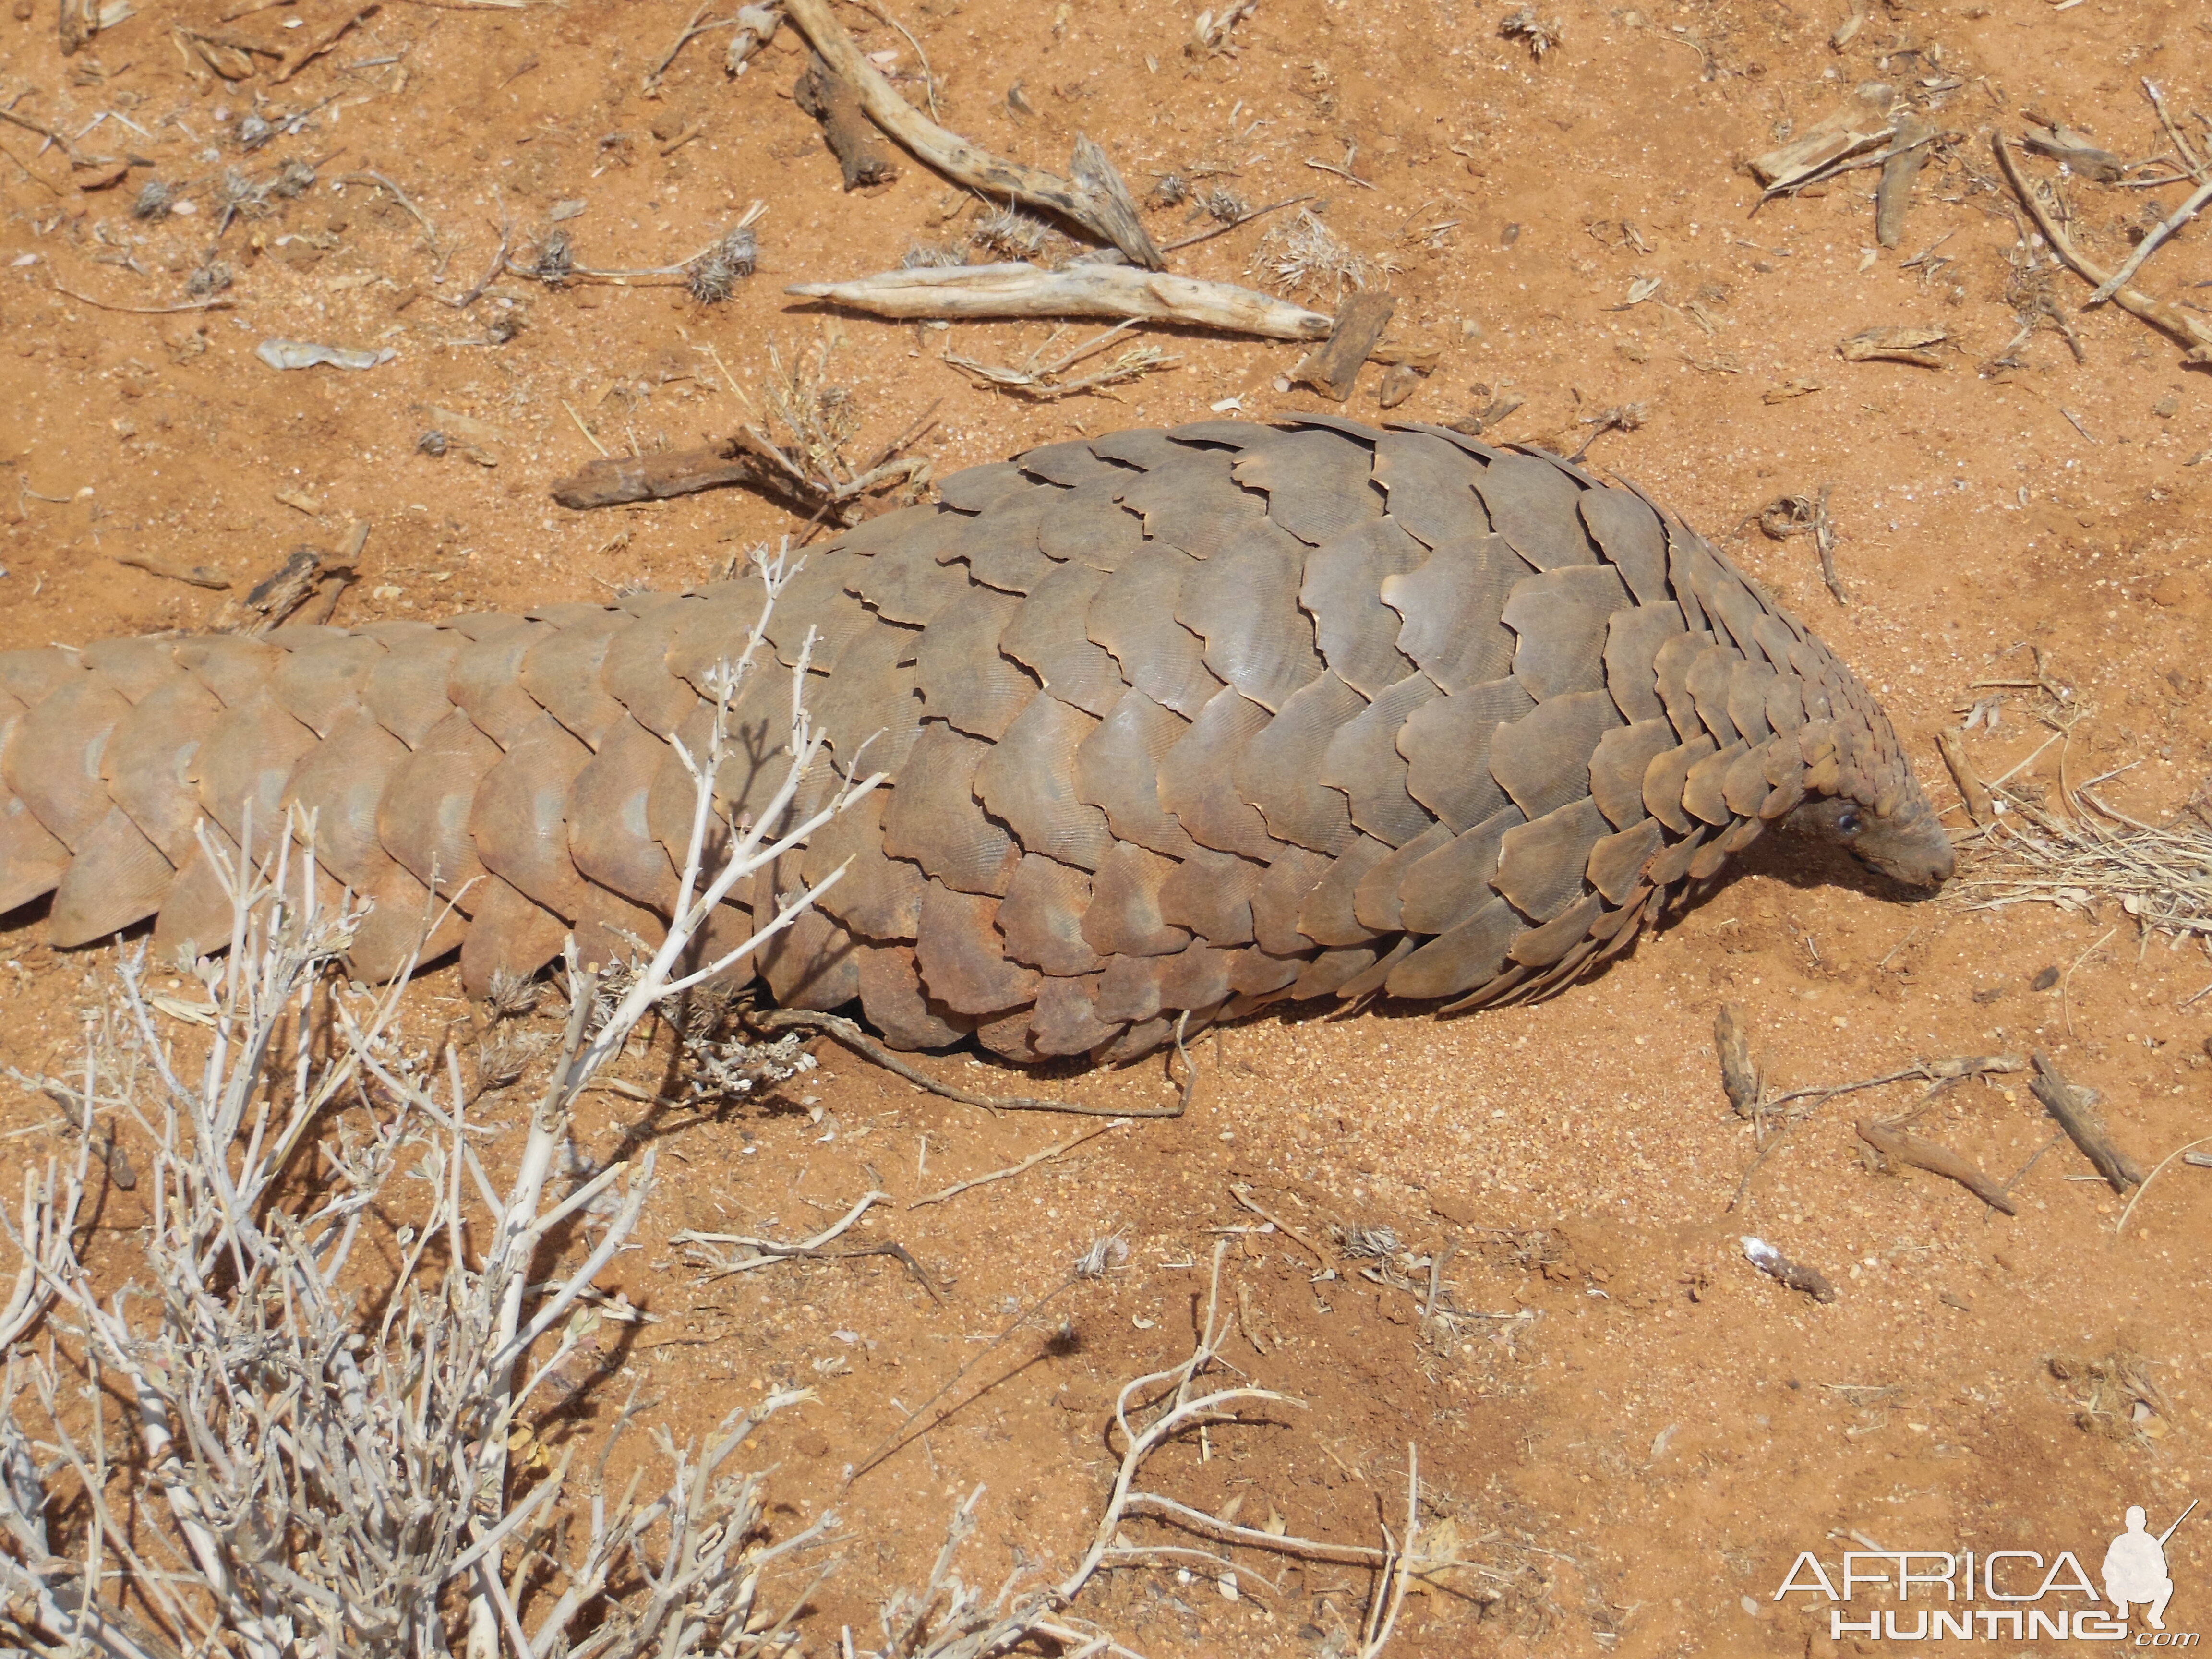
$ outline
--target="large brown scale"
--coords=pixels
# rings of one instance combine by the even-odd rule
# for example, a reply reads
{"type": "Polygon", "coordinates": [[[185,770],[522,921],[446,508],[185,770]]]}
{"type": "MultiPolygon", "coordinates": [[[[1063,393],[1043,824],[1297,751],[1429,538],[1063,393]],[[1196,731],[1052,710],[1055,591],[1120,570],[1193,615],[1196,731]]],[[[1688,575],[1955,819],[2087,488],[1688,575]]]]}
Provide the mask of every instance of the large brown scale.
{"type": "MultiPolygon", "coordinates": [[[[878,517],[807,556],[769,629],[787,666],[813,629],[809,704],[840,767],[887,770],[891,781],[722,908],[709,947],[741,940],[781,894],[853,860],[814,913],[757,954],[778,1002],[827,1010],[859,999],[868,1022],[899,1048],[977,1040],[1010,1059],[1142,1054],[1173,1030],[1280,1000],[1384,994],[1465,1006],[1539,994],[1622,948],[1673,890],[1712,873],[1772,822],[1792,817],[1905,881],[1940,881],[1951,856],[1886,718],[1850,671],[1709,544],[1643,498],[1547,455],[1418,425],[1388,431],[1314,416],[1278,427],[1224,422],[1052,445],[944,480],[939,502],[878,517]]],[[[471,991],[550,960],[572,929],[587,961],[660,934],[690,830],[693,783],[668,740],[705,752],[711,678],[758,617],[757,583],[445,621],[118,641],[0,655],[0,912],[52,892],[51,939],[82,945],[154,915],[157,951],[207,950],[228,939],[229,901],[195,838],[203,820],[221,842],[310,811],[322,870],[376,903],[350,961],[370,981],[404,969],[436,886],[459,901],[425,957],[456,948],[471,991]]],[[[726,811],[757,811],[781,775],[791,688],[773,672],[753,676],[732,716],[741,760],[721,775],[726,811]]]]}

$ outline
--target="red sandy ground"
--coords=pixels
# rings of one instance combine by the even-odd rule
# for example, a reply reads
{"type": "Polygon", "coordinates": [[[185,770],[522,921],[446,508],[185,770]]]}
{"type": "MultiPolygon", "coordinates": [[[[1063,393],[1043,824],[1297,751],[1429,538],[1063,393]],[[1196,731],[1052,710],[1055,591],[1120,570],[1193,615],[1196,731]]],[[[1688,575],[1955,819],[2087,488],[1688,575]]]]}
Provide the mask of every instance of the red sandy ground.
{"type": "MultiPolygon", "coordinates": [[[[866,1646],[882,1589],[924,1574],[957,1499],[984,1482],[970,1579],[994,1585],[1018,1559],[1065,1570],[1111,1470],[1103,1434],[1115,1388],[1188,1352],[1218,1236],[1233,1239],[1231,1358],[1251,1380],[1298,1397],[1263,1425],[1176,1447],[1152,1480],[1185,1502],[1372,1542],[1402,1522],[1407,1444],[1418,1445],[1425,1524],[1492,1566],[1488,1608],[1443,1589],[1413,1598],[1395,1650],[1408,1654],[1830,1652],[1825,1606],[1771,1595],[1799,1550],[2077,1551],[2094,1571],[2130,1502],[2154,1528],[2204,1488],[2209,1176],[2177,1163],[2115,1237],[2118,1205],[2069,1146],[2033,1170],[2006,1220],[1932,1176],[1876,1175],[1861,1162],[1851,1117],[1905,1109],[1904,1090],[1838,1102],[1799,1128],[1728,1210],[1754,1147],[1717,1085],[1712,1015],[1741,1004],[1778,1087],[1893,1071],[1913,1057],[2049,1047],[2139,1157],[2212,1131],[2212,966],[2117,913],[1911,904],[1770,838],[1710,900],[1608,972],[1544,1006],[1443,1021],[1311,1009],[1209,1036],[1190,1114],[1115,1131],[1019,1178],[909,1213],[904,1202],[1070,1133],[1068,1120],[991,1116],[925,1096],[836,1050],[773,1102],[659,1125],[665,1187],[620,1280],[657,1318],[618,1356],[680,1429],[787,1382],[819,1401],[775,1420],[758,1455],[777,1463],[777,1526],[834,1504],[847,1561],[818,1594],[806,1650],[828,1651],[842,1623],[866,1646]],[[707,1282],[665,1241],[686,1226],[790,1236],[817,1230],[872,1185],[896,1194],[854,1237],[902,1242],[945,1290],[940,1304],[886,1256],[707,1282]],[[1231,1197],[1232,1182],[1309,1237],[1381,1225],[1448,1261],[1459,1307],[1510,1316],[1425,1328],[1413,1298],[1315,1265],[1231,1197]],[[2051,1355],[2142,1354],[2171,1413],[2119,1440],[2078,1427],[2051,1355]],[[958,1410],[846,1491],[846,1468],[964,1364],[958,1410]],[[1016,1313],[1120,1230],[1128,1258],[1105,1282],[1066,1289],[1034,1325],[983,1354],[1016,1313]],[[1737,1237],[1756,1231],[1838,1281],[1821,1306],[1760,1276],[1737,1237]],[[1547,1230],[1549,1260],[1522,1259],[1517,1230],[1547,1230]],[[2075,963],[2063,1006],[2038,972],[2075,963]]],[[[1060,166],[1078,129],[1107,143],[1137,191],[1206,166],[1255,204],[1314,191],[1442,366],[1398,414],[1454,419],[1510,388],[1528,399],[1504,434],[1573,447],[1598,409],[1646,406],[1592,457],[1680,508],[1830,639],[1881,694],[1918,759],[2032,641],[2090,711],[2072,744],[2075,778],[2134,763],[2110,798],[2138,816],[2179,811],[2206,779],[2211,410],[2177,346],[2061,274],[2051,291],[2087,360],[2047,327],[1995,366],[2015,332],[2016,235],[1987,131],[2019,133],[2026,111],[2085,129],[2130,157],[2162,148],[2138,82],[2154,77],[2178,112],[2212,70],[2212,21],[2191,3],[1877,5],[1844,51],[1839,5],[1562,3],[1564,40],[1541,59],[1498,37],[1505,8],[1264,0],[1229,55],[1187,56],[1193,9],[924,0],[902,15],[941,77],[944,118],[977,142],[1060,166]],[[1923,175],[1902,246],[1872,249],[1874,173],[1753,213],[1742,163],[1862,84],[1955,83],[1936,118],[1956,137],[1923,175]],[[1832,489],[1855,605],[1823,588],[1808,543],[1738,527],[1778,495],[1832,489]],[[1937,323],[1957,342],[1942,369],[1841,361],[1843,335],[1880,324],[1937,323]],[[1934,277],[1899,262],[1946,237],[1934,277]]],[[[572,514],[547,484],[591,454],[569,408],[611,447],[684,446],[729,431],[744,414],[708,352],[757,394],[781,353],[830,342],[862,420],[857,458],[937,408],[921,447],[941,472],[1082,431],[1199,418],[1230,396],[1253,418],[1323,405],[1273,388],[1296,348],[1166,337],[1182,361],[1117,402],[1033,406],[975,390],[943,350],[1013,362],[1041,343],[1042,325],[963,325],[945,332],[828,313],[786,300],[782,286],[894,265],[912,240],[957,237],[979,211],[905,161],[896,183],[848,197],[790,83],[803,61],[788,33],[733,82],[718,32],[691,44],[651,99],[640,80],[692,13],[688,3],[461,10],[391,3],[293,81],[228,85],[189,74],[168,26],[201,9],[154,4],[69,59],[58,54],[50,4],[0,21],[3,99],[92,154],[146,157],[125,182],[98,192],[33,132],[0,125],[0,647],[194,626],[219,598],[116,562],[143,552],[250,579],[356,518],[372,523],[340,623],[597,597],[717,573],[732,554],[798,524],[757,496],[572,514]],[[711,310],[674,290],[507,280],[465,314],[440,304],[485,268],[503,211],[527,241],[558,200],[584,263],[665,265],[709,244],[753,200],[766,203],[761,271],[711,310]],[[322,181],[216,241],[210,185],[292,155],[318,161],[322,181]],[[269,336],[397,349],[369,372],[275,373],[252,356],[269,336]],[[125,314],[55,291],[168,305],[210,253],[234,267],[234,307],[196,314],[125,314]],[[415,452],[432,405],[501,428],[488,466],[415,452]],[[222,125],[260,95],[274,112],[336,98],[297,134],[241,158],[222,125]],[[140,222],[131,199],[150,173],[186,185],[198,212],[140,222]],[[372,168],[398,182],[436,225],[438,251],[383,193],[338,182],[372,168]]],[[[1367,1583],[1353,1571],[1238,1553],[1280,1587],[1128,1571],[1103,1583],[1082,1609],[1151,1653],[1342,1652],[1367,1583]]],[[[30,1069],[58,1063],[106,952],[57,955],[34,909],[7,917],[0,938],[0,1058],[30,1069]]],[[[2049,1133],[2017,1077],[1954,1091],[1917,1127],[2008,1177],[2049,1133]]],[[[2185,191],[2074,185],[2084,245],[2108,263],[2185,191]]],[[[2212,1521],[2191,1519],[2172,1543],[2170,1626],[2212,1626],[2212,1521]]],[[[1044,1085],[1095,1103],[1152,1105],[1169,1097],[1157,1065],[1044,1085]]],[[[1965,739],[1986,776],[2036,746],[2038,698],[1965,739]]],[[[1249,226],[1176,256],[1191,275],[1264,283],[1249,226]]],[[[2172,298],[2212,274],[2188,230],[2150,263],[2147,283],[2172,298]]],[[[640,1108],[594,1095],[586,1147],[612,1152],[640,1108]]],[[[451,972],[427,975],[415,1029],[465,1017],[451,972]]],[[[125,1267],[138,1200],[111,1197],[102,1258],[125,1267]]],[[[1022,1082],[958,1055],[925,1062],[972,1088],[1022,1082]]],[[[915,68],[912,47],[857,10],[863,46],[915,68]]],[[[1161,240],[1190,233],[1181,210],[1151,216],[1161,240]]],[[[327,0],[301,6],[308,30],[340,15],[327,0]]]]}

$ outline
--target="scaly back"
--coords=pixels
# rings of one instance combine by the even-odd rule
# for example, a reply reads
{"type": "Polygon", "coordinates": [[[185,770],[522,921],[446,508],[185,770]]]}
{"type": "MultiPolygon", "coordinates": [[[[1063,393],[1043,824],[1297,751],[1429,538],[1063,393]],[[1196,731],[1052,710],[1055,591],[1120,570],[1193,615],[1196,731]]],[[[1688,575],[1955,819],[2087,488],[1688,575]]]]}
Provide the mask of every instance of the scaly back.
{"type": "MultiPolygon", "coordinates": [[[[885,514],[813,552],[778,605],[769,635],[787,667],[814,630],[809,705],[840,766],[886,770],[892,780],[721,908],[709,948],[741,941],[781,893],[853,860],[817,911],[758,952],[758,969],[781,1003],[827,1009],[854,1000],[894,1046],[939,1047],[969,1034],[1011,1059],[1141,1054],[1173,1030],[1279,1000],[1382,994],[1463,1006],[1543,991],[1625,945],[1673,888],[1704,876],[1809,797],[1838,796],[1890,823],[1932,823],[1888,722],[1850,672],[1711,545],[1644,499],[1540,452],[1490,447],[1447,430],[1310,417],[1279,428],[1226,422],[1054,445],[944,480],[939,504],[885,514]]],[[[456,948],[471,990],[549,961],[573,929],[586,960],[611,960],[663,931],[689,830],[693,787],[669,739],[705,752],[713,669],[737,652],[758,614],[758,586],[739,582],[445,622],[131,641],[0,654],[0,912],[51,892],[53,942],[80,945],[154,915],[157,950],[208,951],[228,940],[230,906],[194,829],[229,844],[297,805],[313,814],[322,869],[376,904],[351,963],[368,980],[400,972],[438,893],[460,896],[424,957],[456,948]]],[[[732,813],[758,812],[781,775],[788,677],[763,672],[738,696],[721,794],[732,813]]]]}

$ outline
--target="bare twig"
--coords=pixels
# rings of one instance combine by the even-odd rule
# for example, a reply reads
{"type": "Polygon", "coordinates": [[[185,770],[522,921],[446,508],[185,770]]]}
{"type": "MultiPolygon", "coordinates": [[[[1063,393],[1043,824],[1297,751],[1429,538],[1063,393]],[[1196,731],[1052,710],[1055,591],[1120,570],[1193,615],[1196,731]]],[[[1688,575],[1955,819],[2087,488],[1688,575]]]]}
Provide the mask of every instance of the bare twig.
{"type": "MultiPolygon", "coordinates": [[[[1995,134],[1991,138],[2001,168],[2057,255],[2094,288],[2103,288],[2112,275],[2081,253],[2055,220],[2042,198],[2021,173],[2002,134],[1995,134]]],[[[2124,286],[2114,289],[2110,297],[2124,309],[2168,333],[2191,348],[2183,359],[2189,363],[2212,362],[2212,328],[2183,312],[2136,289],[2124,286]]]]}
{"type": "Polygon", "coordinates": [[[2201,1162],[2203,1156],[2194,1152],[2194,1148],[2212,1143],[2212,1134],[2185,1142],[2162,1158],[2143,1178],[2124,1207],[2115,1224],[2115,1234],[2123,1236],[2136,1207],[2150,1185],[2165,1169],[2178,1158],[2192,1164],[2201,1162]]]}
{"type": "Polygon", "coordinates": [[[1340,1270],[1339,1261],[1334,1252],[1317,1243],[1299,1230],[1261,1206],[1252,1194],[1252,1189],[1245,1185],[1232,1182],[1229,1191],[1239,1205],[1267,1221],[1315,1257],[1319,1272],[1317,1277],[1337,1276],[1340,1270]]]}
{"type": "Polygon", "coordinates": [[[870,118],[890,137],[929,166],[991,198],[1010,198],[1060,214],[1115,246],[1136,264],[1156,271],[1162,265],[1161,253],[1138,218],[1133,204],[1103,151],[1086,137],[1078,135],[1070,179],[994,155],[939,125],[913,108],[856,46],[831,14],[827,0],[785,0],[786,15],[807,39],[830,70],[854,87],[870,118]]]}
{"type": "Polygon", "coordinates": [[[1715,1022],[1715,1044],[1725,1094],[1738,1116],[1754,1117],[1760,1109],[1763,1085],[1758,1067],[1752,1054],[1740,1007],[1733,1003],[1723,1003],[1715,1022]]]}
{"type": "Polygon", "coordinates": [[[1947,729],[1938,733],[1936,740],[1939,751],[1952,777],[1972,821],[1977,825],[1985,827],[1996,821],[1994,803],[1989,789],[1973,769],[1956,733],[1947,729]]]}
{"type": "Polygon", "coordinates": [[[2202,184],[2172,215],[2152,228],[2142,239],[2121,265],[2094,289],[2083,305],[2085,309],[2103,304],[2127,285],[2157,247],[2187,224],[2212,198],[2212,181],[2202,184]]]}
{"type": "Polygon", "coordinates": [[[1057,379],[1069,368],[1119,338],[1134,324],[1126,321],[1096,336],[1048,363],[1039,361],[1060,337],[1058,330],[1019,367],[991,364],[947,351],[941,360],[951,367],[973,375],[990,385],[1041,402],[1104,389],[1180,363],[1182,358],[1167,355],[1156,346],[1145,345],[1124,351],[1104,368],[1072,380],[1057,379]]]}
{"type": "Polygon", "coordinates": [[[57,277],[52,283],[56,291],[67,297],[105,311],[131,314],[154,315],[179,313],[230,307],[235,302],[226,296],[218,295],[164,305],[144,307],[114,303],[64,287],[57,277]]]}
{"type": "Polygon", "coordinates": [[[1167,245],[1161,250],[1164,253],[1176,252],[1211,240],[1285,208],[1312,200],[1314,197],[1310,193],[1281,200],[1251,210],[1229,222],[1167,245]]]}
{"type": "Polygon", "coordinates": [[[2065,1079],[2048,1054],[2039,1049],[2032,1055],[2034,1071],[2029,1085],[2033,1094],[2116,1193],[2124,1195],[2130,1187],[2141,1187],[2145,1180],[2139,1164],[2112,1141],[2096,1109],[2094,1095],[2065,1079]]]}
{"type": "Polygon", "coordinates": [[[1855,1127],[1859,1138],[1887,1158],[1936,1174],[1962,1185],[1987,1205],[2007,1215],[2017,1215],[2017,1209],[2002,1187],[1966,1158],[1937,1143],[1876,1120],[1861,1120],[1855,1127]]]}
{"type": "Polygon", "coordinates": [[[1309,385],[1323,396],[1340,402],[1348,399],[1355,387],[1358,374],[1386,329],[1395,307],[1395,301],[1388,295],[1360,293],[1351,296],[1339,307],[1328,339],[1305,357],[1292,373],[1291,379],[1309,385]]]}
{"type": "Polygon", "coordinates": [[[1182,323],[1278,339],[1318,340],[1328,337],[1332,317],[1238,286],[1121,267],[1086,264],[1050,272],[1022,262],[989,265],[897,270],[842,283],[797,284],[784,289],[788,295],[830,301],[896,319],[986,318],[1117,318],[1182,323]]]}
{"type": "Polygon", "coordinates": [[[432,254],[443,259],[446,251],[434,226],[427,215],[398,185],[380,172],[371,170],[342,176],[340,183],[372,185],[389,193],[398,205],[418,222],[422,229],[426,246],[432,254]]]}
{"type": "Polygon", "coordinates": [[[940,1203],[969,1190],[1018,1176],[1044,1162],[1048,1162],[1113,1129],[1124,1126],[1124,1119],[1119,1118],[1038,1151],[1013,1165],[981,1176],[959,1181],[933,1194],[911,1201],[907,1206],[909,1211],[940,1203]]]}

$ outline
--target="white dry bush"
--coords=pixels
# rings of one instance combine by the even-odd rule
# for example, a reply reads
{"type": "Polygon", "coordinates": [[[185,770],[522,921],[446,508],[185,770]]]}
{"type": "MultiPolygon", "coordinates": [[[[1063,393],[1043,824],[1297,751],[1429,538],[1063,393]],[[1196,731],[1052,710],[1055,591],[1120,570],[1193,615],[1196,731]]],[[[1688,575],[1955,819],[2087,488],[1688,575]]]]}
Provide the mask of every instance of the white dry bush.
{"type": "MultiPolygon", "coordinates": [[[[569,1139],[577,1098],[651,1010],[714,977],[793,921],[822,889],[797,895],[738,951],[686,968],[714,905],[881,781],[846,776],[817,811],[797,804],[825,744],[804,708],[805,652],[794,670],[785,771],[771,805],[747,827],[723,821],[715,790],[725,742],[684,761],[697,784],[687,859],[665,941],[623,972],[595,978],[568,951],[567,1031],[510,1174],[494,1178],[454,1051],[410,1050],[400,1022],[404,977],[380,993],[350,985],[337,967],[366,911],[319,902],[311,825],[294,824],[258,861],[204,843],[231,888],[234,919],[226,955],[197,964],[204,1004],[149,990],[143,950],[120,959],[113,1005],[89,1020],[81,1077],[29,1079],[70,1111],[74,1153],[27,1176],[20,1212],[0,1217],[20,1264],[0,1320],[0,1648],[71,1659],[428,1659],[461,1651],[470,1659],[798,1659],[797,1616],[836,1562],[812,1559],[839,1527],[833,1513],[770,1541],[762,1478],[732,1460],[758,1422],[808,1396],[781,1391],[682,1443],[654,1430],[662,1470],[610,1485],[609,1460],[639,1409],[635,1391],[591,1456],[534,1446],[530,1418],[599,1382],[595,1328],[627,1310],[594,1285],[632,1237],[654,1186],[653,1153],[592,1171],[575,1160],[569,1139]],[[81,1212],[100,1119],[121,1114],[150,1149],[138,1176],[151,1213],[127,1278],[81,1260],[81,1212]],[[204,1059],[185,1066],[153,1018],[158,1008],[205,1026],[204,1059]],[[398,1275],[349,1268],[365,1229],[392,1228],[398,1275]],[[580,1232],[582,1260],[550,1261],[552,1237],[580,1232]]],[[[1218,1360],[1218,1254],[1205,1335],[1189,1361],[1122,1391],[1122,1468],[1090,1549],[1066,1579],[985,1596],[953,1571],[982,1492],[960,1506],[927,1583],[881,1596],[882,1659],[985,1659],[1040,1637],[1068,1655],[1129,1652],[1063,1611],[1101,1567],[1212,1561],[1211,1552],[1128,1543],[1122,1522],[1143,1513],[1186,1523],[1198,1513],[1133,1486],[1145,1459],[1166,1443],[1278,1395],[1242,1387],[1193,1394],[1197,1377],[1218,1360]]],[[[1377,1653],[1404,1599],[1413,1539],[1328,1556],[1374,1565],[1377,1589],[1361,1651],[1377,1653]]],[[[713,688],[722,712],[763,656],[764,629],[787,569],[761,552],[762,617],[713,688]]],[[[757,1083],[795,1068],[781,1046],[718,1061],[757,1083]]],[[[1218,1541],[1321,1549],[1215,1524],[1218,1541]]]]}
{"type": "MultiPolygon", "coordinates": [[[[602,1477],[627,1413],[587,1468],[518,1460],[526,1410],[567,1386],[602,1316],[593,1284],[632,1236],[653,1185],[653,1155],[611,1166],[564,1195],[560,1177],[577,1097],[652,1008],[724,971],[743,951],[687,969],[688,952],[717,902],[878,782],[846,778],[823,807],[801,817],[791,809],[824,743],[800,704],[797,669],[785,774],[769,808],[744,829],[718,823],[714,788],[723,744],[687,762],[699,786],[674,925],[609,1007],[570,955],[571,1018],[511,1176],[493,1180],[450,1048],[441,1066],[404,1045],[398,993],[351,990],[333,969],[364,913],[319,903],[312,853],[280,842],[259,864],[209,848],[231,887],[235,917],[227,957],[199,969],[211,999],[204,1060],[182,1068],[155,1025],[142,951],[118,964],[120,1018],[94,1025],[81,1088],[48,1086],[76,1109],[77,1164],[33,1177],[10,1234],[23,1264],[0,1327],[11,1343],[0,1415],[0,1638],[45,1653],[155,1659],[226,1648],[249,1659],[466,1652],[474,1659],[593,1659],[782,1651],[798,1601],[777,1617],[759,1603],[763,1570],[835,1530],[831,1515],[771,1546],[762,1542],[762,1486],[729,1462],[758,1419],[803,1397],[781,1392],[683,1446],[661,1435],[665,1476],[611,1491],[602,1477]],[[151,1146],[143,1264],[105,1297],[78,1256],[75,1224],[99,1109],[127,1110],[151,1146]],[[398,1283],[363,1287],[348,1263],[371,1215],[410,1212],[398,1283]],[[535,1280],[550,1234],[597,1212],[606,1224],[583,1259],[535,1280]],[[87,1513],[76,1549],[59,1553],[48,1516],[71,1499],[87,1513]],[[26,1353],[19,1340],[46,1313],[60,1340],[26,1353]],[[128,1401],[125,1437],[112,1442],[107,1396],[128,1401]]],[[[783,562],[762,558],[763,617],[714,689],[724,710],[757,660],[783,562]]],[[[741,949],[757,948],[812,901],[802,893],[741,949]]]]}

